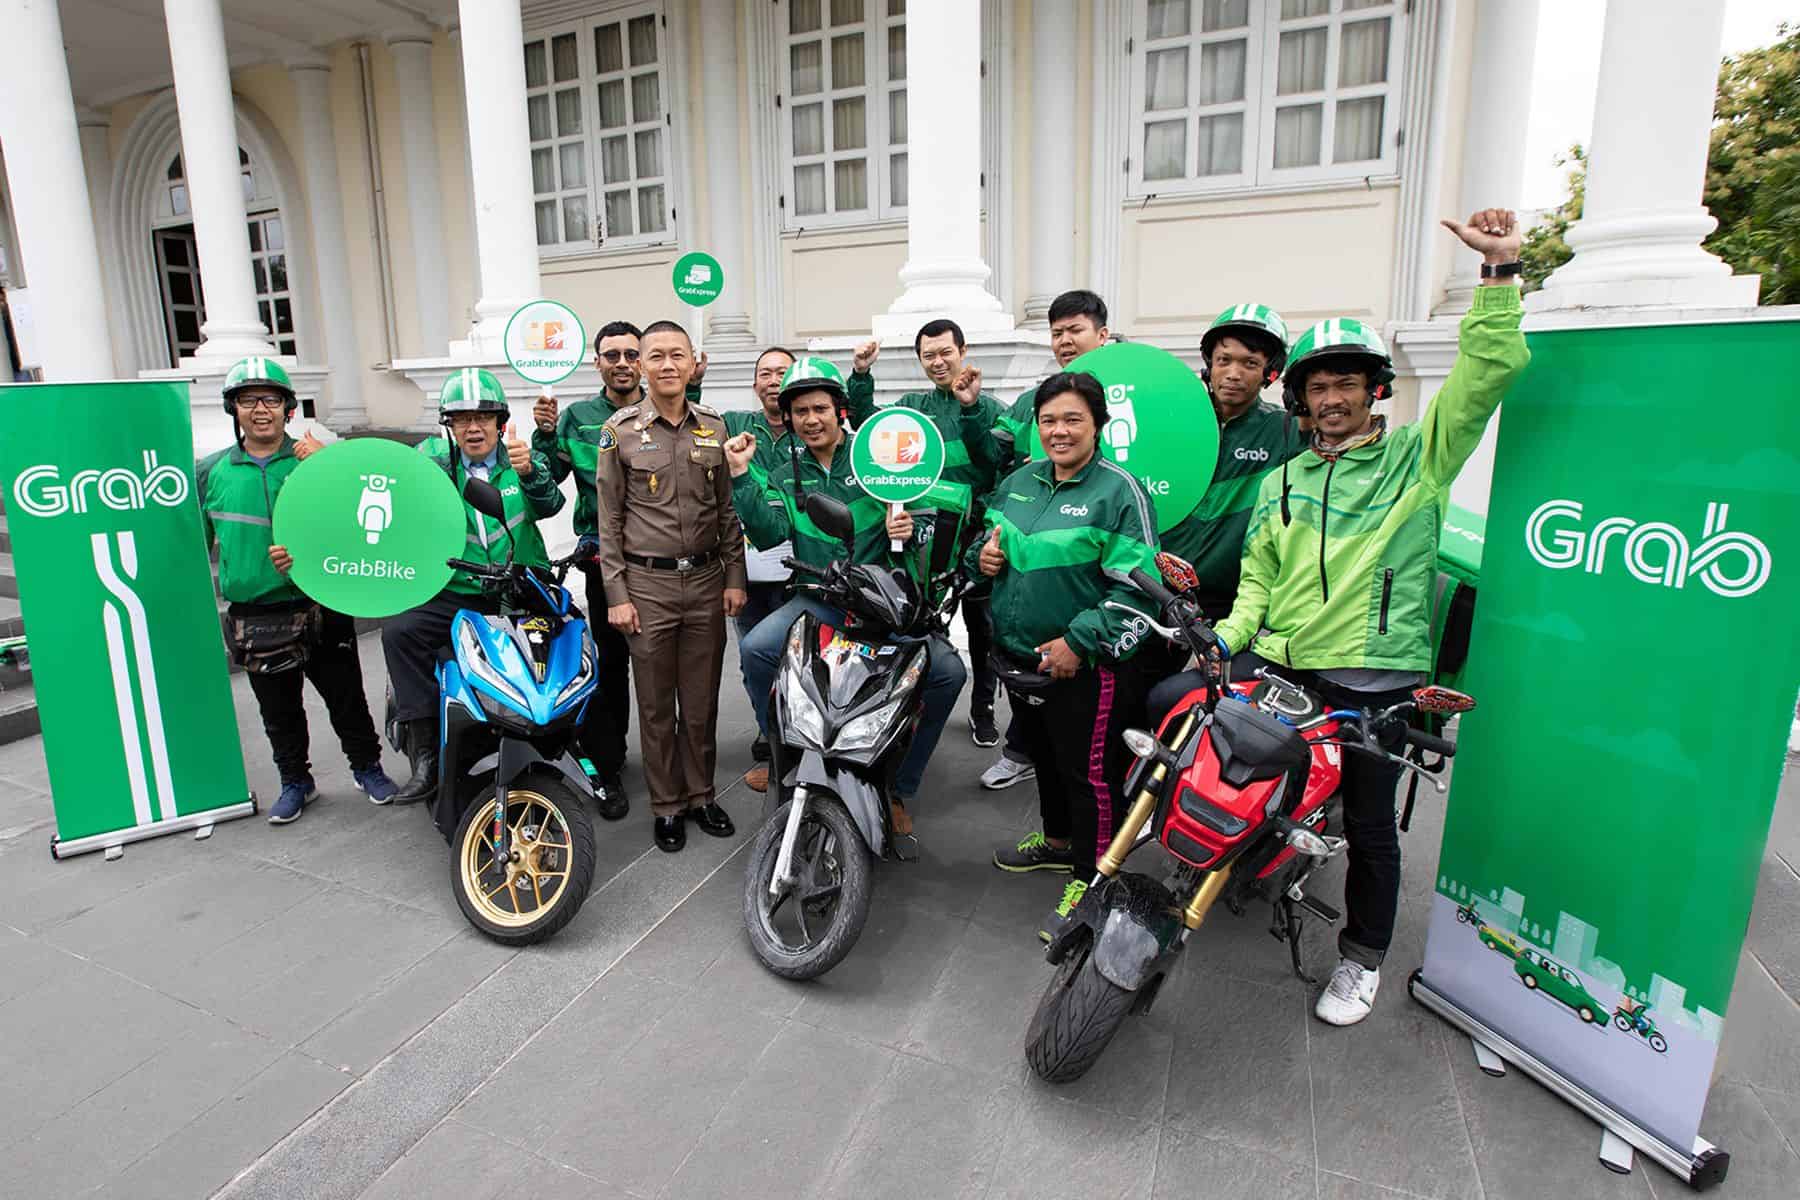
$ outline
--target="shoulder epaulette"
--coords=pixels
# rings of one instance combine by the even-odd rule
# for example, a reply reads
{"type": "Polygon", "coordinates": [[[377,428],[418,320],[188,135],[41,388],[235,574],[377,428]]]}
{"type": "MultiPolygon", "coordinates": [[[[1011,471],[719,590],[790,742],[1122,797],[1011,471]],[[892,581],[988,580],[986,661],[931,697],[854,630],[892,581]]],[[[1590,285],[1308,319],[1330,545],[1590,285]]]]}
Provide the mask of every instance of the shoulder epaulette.
{"type": "Polygon", "coordinates": [[[616,410],[608,422],[610,424],[635,417],[639,412],[640,406],[635,404],[616,410]]]}
{"type": "Polygon", "coordinates": [[[722,413],[717,409],[710,406],[690,401],[689,406],[693,411],[706,416],[723,419],[722,413]]]}

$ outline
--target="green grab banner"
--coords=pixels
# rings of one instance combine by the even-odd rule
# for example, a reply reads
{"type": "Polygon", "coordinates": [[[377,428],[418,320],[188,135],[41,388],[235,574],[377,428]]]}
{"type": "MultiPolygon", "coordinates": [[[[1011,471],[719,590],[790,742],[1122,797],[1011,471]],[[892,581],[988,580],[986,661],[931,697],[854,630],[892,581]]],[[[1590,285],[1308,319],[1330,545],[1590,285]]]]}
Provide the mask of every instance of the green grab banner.
{"type": "Polygon", "coordinates": [[[0,409],[12,429],[32,431],[0,440],[0,476],[31,657],[57,828],[51,847],[58,858],[254,812],[246,781],[223,641],[195,492],[188,386],[185,382],[0,385],[0,409]]]}
{"type": "MultiPolygon", "coordinates": [[[[1067,371],[1092,373],[1105,387],[1109,419],[1100,436],[1100,452],[1138,478],[1156,505],[1160,533],[1174,527],[1192,513],[1210,485],[1218,457],[1219,433],[1209,394],[1196,373],[1169,351],[1143,343],[1116,343],[1096,348],[1070,362],[1067,371]]],[[[1030,457],[1040,459],[1044,454],[1035,423],[1030,426],[1030,457]]]]}
{"type": "Polygon", "coordinates": [[[895,405],[876,412],[854,433],[851,449],[851,465],[860,486],[870,497],[888,504],[904,504],[925,495],[937,483],[945,467],[947,453],[943,437],[932,420],[916,410],[895,405]]]}
{"type": "Polygon", "coordinates": [[[309,597],[344,614],[371,619],[395,615],[430,599],[447,584],[453,572],[446,561],[463,553],[466,521],[463,503],[449,477],[431,458],[402,443],[373,437],[336,442],[314,453],[291,474],[277,498],[273,519],[273,542],[286,547],[294,561],[289,578],[309,597]]]}
{"type": "Polygon", "coordinates": [[[1755,402],[1800,375],[1800,321],[1751,322],[1532,332],[1532,364],[1504,401],[1471,651],[1461,684],[1481,705],[1463,718],[1425,957],[1413,994],[1479,1038],[1483,1028],[1519,1052],[1517,1062],[1639,1149],[1697,1181],[1722,1176],[1727,1157],[1696,1141],[1768,834],[1800,672],[1800,405],[1755,402]],[[1755,421],[1731,419],[1696,396],[1693,379],[1675,364],[1729,361],[1750,385],[1755,421]]]}

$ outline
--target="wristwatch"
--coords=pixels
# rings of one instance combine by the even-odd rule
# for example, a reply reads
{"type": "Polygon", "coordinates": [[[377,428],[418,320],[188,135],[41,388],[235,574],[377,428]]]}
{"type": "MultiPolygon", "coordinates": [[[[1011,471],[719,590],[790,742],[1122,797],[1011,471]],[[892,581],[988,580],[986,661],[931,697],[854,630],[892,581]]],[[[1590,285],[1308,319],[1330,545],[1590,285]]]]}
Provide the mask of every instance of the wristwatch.
{"type": "Polygon", "coordinates": [[[1480,270],[1481,279],[1489,279],[1514,277],[1522,274],[1522,264],[1518,259],[1507,263],[1495,264],[1482,263],[1480,270]]]}

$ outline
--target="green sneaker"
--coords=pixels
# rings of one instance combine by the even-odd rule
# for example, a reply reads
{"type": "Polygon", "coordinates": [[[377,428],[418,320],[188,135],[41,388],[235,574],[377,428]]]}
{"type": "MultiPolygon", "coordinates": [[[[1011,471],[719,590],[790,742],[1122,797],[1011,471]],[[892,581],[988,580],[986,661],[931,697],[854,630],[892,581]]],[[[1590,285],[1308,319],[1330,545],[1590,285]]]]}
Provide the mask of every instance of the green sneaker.
{"type": "Polygon", "coordinates": [[[1039,932],[1039,939],[1046,944],[1051,943],[1067,924],[1075,908],[1083,898],[1090,885],[1086,882],[1072,879],[1065,886],[1062,898],[1039,932]]]}
{"type": "Polygon", "coordinates": [[[993,864],[1003,871],[1018,873],[1042,870],[1064,873],[1072,872],[1072,847],[1059,848],[1050,845],[1042,832],[1034,831],[1026,836],[1014,846],[1002,847],[993,854],[993,864]]]}

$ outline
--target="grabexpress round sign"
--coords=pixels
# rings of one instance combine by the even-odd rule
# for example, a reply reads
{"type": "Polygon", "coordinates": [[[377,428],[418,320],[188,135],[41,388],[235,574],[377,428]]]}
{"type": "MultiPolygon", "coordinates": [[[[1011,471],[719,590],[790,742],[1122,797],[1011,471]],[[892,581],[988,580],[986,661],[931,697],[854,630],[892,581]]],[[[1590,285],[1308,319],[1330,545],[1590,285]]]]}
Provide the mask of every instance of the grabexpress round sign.
{"type": "Polygon", "coordinates": [[[526,381],[542,386],[559,382],[579,368],[586,356],[585,331],[579,318],[571,308],[558,302],[539,299],[523,305],[510,318],[503,339],[506,357],[513,370],[526,381]]]}
{"type": "Polygon", "coordinates": [[[673,269],[672,284],[677,297],[686,304],[703,308],[718,298],[724,286],[723,271],[717,259],[707,253],[696,251],[687,254],[678,259],[673,269]]]}
{"type": "Polygon", "coordinates": [[[911,408],[889,407],[875,414],[857,430],[852,445],[852,468],[862,489],[870,496],[885,503],[903,504],[924,495],[939,480],[945,465],[946,453],[942,435],[927,416],[911,408]]]}
{"type": "Polygon", "coordinates": [[[375,437],[326,445],[293,472],[278,496],[273,519],[273,542],[286,547],[294,560],[290,578],[304,593],[321,604],[354,617],[377,618],[393,615],[420,604],[441,590],[452,574],[446,560],[463,553],[467,521],[461,500],[447,475],[433,460],[404,445],[375,437]]]}

